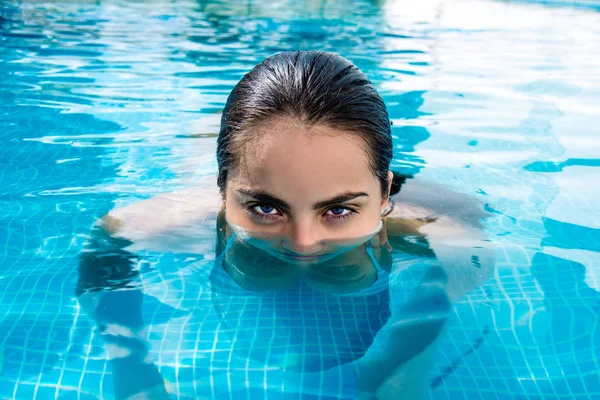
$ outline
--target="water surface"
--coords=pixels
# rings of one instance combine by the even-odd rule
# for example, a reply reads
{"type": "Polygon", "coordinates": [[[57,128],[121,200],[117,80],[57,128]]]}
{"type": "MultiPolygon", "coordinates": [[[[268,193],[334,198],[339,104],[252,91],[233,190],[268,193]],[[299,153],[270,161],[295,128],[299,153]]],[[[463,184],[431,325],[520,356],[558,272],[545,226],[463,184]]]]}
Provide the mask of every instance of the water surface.
{"type": "MultiPolygon", "coordinates": [[[[319,49],[338,52],[359,66],[379,88],[394,121],[395,170],[424,177],[480,199],[492,216],[484,227],[496,245],[497,265],[493,279],[458,302],[430,373],[432,399],[519,399],[594,398],[600,394],[598,312],[600,308],[600,218],[597,186],[600,146],[598,131],[600,28],[597,2],[537,1],[427,1],[409,5],[392,1],[247,1],[176,1],[127,2],[116,0],[88,2],[4,2],[0,7],[0,244],[0,398],[112,398],[114,389],[102,337],[75,300],[78,255],[95,219],[113,208],[190,185],[217,172],[214,151],[221,109],[232,86],[254,65],[271,54],[289,49],[319,49]]],[[[144,310],[152,356],[171,389],[182,398],[281,398],[282,377],[265,366],[270,354],[257,352],[251,369],[234,355],[231,337],[215,334],[231,310],[252,313],[253,302],[224,290],[216,297],[212,242],[201,255],[147,254],[140,271],[145,294],[144,310]]],[[[343,380],[324,388],[317,372],[304,398],[339,398],[343,380]]],[[[418,277],[422,260],[396,280],[403,282],[392,299],[401,303],[418,277]]],[[[389,298],[365,306],[380,308],[389,298]]],[[[355,358],[355,347],[343,353],[355,358]]],[[[384,307],[378,324],[386,323],[384,307]]]]}

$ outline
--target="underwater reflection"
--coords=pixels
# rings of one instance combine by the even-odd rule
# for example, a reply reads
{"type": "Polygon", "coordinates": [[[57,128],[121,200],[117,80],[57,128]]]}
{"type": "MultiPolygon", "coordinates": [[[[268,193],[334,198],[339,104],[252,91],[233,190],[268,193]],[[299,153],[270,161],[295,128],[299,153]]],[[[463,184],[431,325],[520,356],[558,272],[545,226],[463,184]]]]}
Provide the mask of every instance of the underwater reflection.
{"type": "Polygon", "coordinates": [[[222,322],[221,330],[232,340],[235,354],[271,368],[301,374],[303,386],[297,387],[298,374],[281,376],[288,389],[304,392],[317,383],[327,381],[334,387],[344,381],[345,395],[356,398],[384,390],[390,393],[382,394],[378,398],[395,398],[400,393],[409,393],[412,399],[426,396],[429,387],[428,373],[433,361],[434,345],[452,309],[450,298],[443,287],[449,278],[438,264],[423,261],[434,256],[425,238],[398,235],[393,238],[394,245],[400,250],[396,254],[397,265],[410,264],[421,270],[419,281],[403,301],[391,301],[390,288],[393,266],[392,253],[384,247],[377,248],[377,258],[373,254],[372,239],[347,252],[320,263],[287,263],[232,233],[228,236],[221,228],[217,247],[223,251],[211,271],[210,279],[213,304],[222,322]]]}
{"type": "Polygon", "coordinates": [[[390,317],[389,284],[389,265],[382,267],[375,263],[366,253],[364,245],[327,261],[315,264],[287,263],[243,241],[233,239],[213,268],[210,277],[213,304],[223,322],[224,330],[234,341],[235,351],[240,355],[271,366],[276,366],[287,370],[320,371],[348,363],[362,357],[371,345],[376,335],[390,317]]]}
{"type": "MultiPolygon", "coordinates": [[[[216,260],[208,277],[214,309],[221,322],[215,334],[227,342],[236,358],[251,360],[254,364],[281,371],[278,377],[290,395],[328,389],[320,383],[327,382],[336,387],[343,386],[344,396],[354,398],[378,391],[394,376],[388,388],[392,396],[398,393],[414,393],[417,397],[427,392],[434,343],[441,332],[451,309],[450,301],[443,287],[446,277],[444,270],[434,264],[419,262],[433,257],[425,239],[396,236],[392,242],[401,249],[394,258],[401,263],[431,265],[420,277],[419,282],[402,301],[392,301],[390,294],[390,280],[394,263],[390,252],[378,253],[378,257],[370,257],[366,243],[321,264],[286,263],[232,235],[228,237],[219,229],[216,260]],[[398,386],[398,379],[408,381],[398,386]]],[[[108,235],[101,229],[96,229],[81,256],[78,291],[79,301],[101,330],[112,367],[116,398],[127,398],[136,393],[149,393],[160,398],[168,395],[158,367],[150,360],[141,309],[144,296],[136,264],[139,257],[127,251],[132,242],[108,235]]],[[[173,309],[171,313],[174,319],[182,311],[173,309]]]]}

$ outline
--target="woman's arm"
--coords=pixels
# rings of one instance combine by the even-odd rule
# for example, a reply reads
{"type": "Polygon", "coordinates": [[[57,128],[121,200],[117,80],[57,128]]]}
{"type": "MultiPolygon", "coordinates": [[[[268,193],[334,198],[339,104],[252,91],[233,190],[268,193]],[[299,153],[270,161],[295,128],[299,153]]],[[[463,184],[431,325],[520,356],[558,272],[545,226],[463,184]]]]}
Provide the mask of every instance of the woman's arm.
{"type": "MultiPolygon", "coordinates": [[[[467,293],[484,283],[492,274],[495,263],[493,247],[483,231],[480,220],[486,216],[475,199],[441,188],[437,190],[430,184],[425,184],[421,192],[418,186],[405,187],[407,192],[395,196],[395,209],[385,220],[386,226],[377,242],[380,254],[396,249],[405,237],[421,238],[423,242],[423,255],[436,257],[439,262],[428,270],[419,285],[411,294],[401,309],[395,312],[385,329],[387,333],[383,348],[360,360],[358,365],[361,385],[364,392],[376,392],[377,399],[395,399],[399,396],[414,399],[428,399],[429,371],[433,365],[436,345],[452,312],[452,305],[467,293]]],[[[415,246],[409,246],[412,252],[415,246]]]]}
{"type": "Polygon", "coordinates": [[[118,399],[133,398],[169,399],[163,380],[156,366],[149,358],[141,311],[143,295],[135,265],[137,260],[136,251],[141,250],[195,253],[203,254],[213,252],[213,241],[206,238],[214,238],[216,211],[221,204],[217,190],[198,188],[168,193],[113,210],[99,220],[92,230],[89,238],[80,255],[77,295],[79,302],[101,331],[113,371],[115,394],[118,399]]]}
{"type": "Polygon", "coordinates": [[[148,348],[144,336],[142,315],[141,311],[143,294],[139,288],[138,274],[134,266],[137,257],[125,249],[132,243],[128,240],[112,237],[103,226],[99,225],[93,229],[89,239],[80,255],[79,274],[76,292],[79,302],[89,316],[93,319],[101,333],[112,369],[115,394],[116,399],[148,398],[153,399],[170,399],[164,386],[164,382],[155,364],[149,359],[148,348]]]}

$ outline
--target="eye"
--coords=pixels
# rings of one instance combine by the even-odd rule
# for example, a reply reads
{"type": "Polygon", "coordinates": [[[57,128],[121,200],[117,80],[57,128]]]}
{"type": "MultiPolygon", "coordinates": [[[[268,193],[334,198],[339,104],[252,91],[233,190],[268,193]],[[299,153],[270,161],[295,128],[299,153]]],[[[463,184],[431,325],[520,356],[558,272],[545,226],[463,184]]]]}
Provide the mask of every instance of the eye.
{"type": "Polygon", "coordinates": [[[278,212],[276,208],[272,206],[268,205],[264,204],[266,205],[258,205],[253,208],[256,212],[262,214],[267,215],[271,215],[278,214],[278,212]]]}
{"type": "Polygon", "coordinates": [[[324,216],[331,219],[335,220],[342,219],[347,219],[357,213],[353,210],[348,208],[339,206],[335,206],[327,210],[324,216]]]}
{"type": "Polygon", "coordinates": [[[269,219],[269,220],[278,218],[282,215],[280,211],[275,207],[271,205],[267,204],[259,204],[253,203],[255,204],[247,205],[247,209],[251,214],[254,217],[261,220],[265,219],[269,219]]]}
{"type": "Polygon", "coordinates": [[[330,213],[330,215],[340,216],[348,213],[351,212],[349,209],[341,207],[335,207],[328,210],[327,213],[330,213]]]}

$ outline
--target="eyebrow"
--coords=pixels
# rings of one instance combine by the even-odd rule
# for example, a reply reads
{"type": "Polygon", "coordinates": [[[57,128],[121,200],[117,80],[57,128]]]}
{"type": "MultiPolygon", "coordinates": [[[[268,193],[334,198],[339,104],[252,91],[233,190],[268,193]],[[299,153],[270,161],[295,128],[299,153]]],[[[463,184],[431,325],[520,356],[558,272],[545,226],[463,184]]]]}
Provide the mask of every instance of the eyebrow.
{"type": "MultiPolygon", "coordinates": [[[[283,209],[290,210],[291,206],[286,202],[261,190],[252,190],[238,189],[237,191],[242,194],[252,197],[257,200],[267,203],[273,204],[283,209]]],[[[370,197],[366,192],[346,192],[329,199],[317,202],[313,206],[314,211],[328,206],[347,202],[360,197],[370,197]]]]}
{"type": "Polygon", "coordinates": [[[284,209],[289,210],[292,208],[288,203],[269,194],[263,191],[257,190],[252,190],[238,189],[237,191],[242,194],[253,198],[259,201],[272,204],[284,209]]]}

